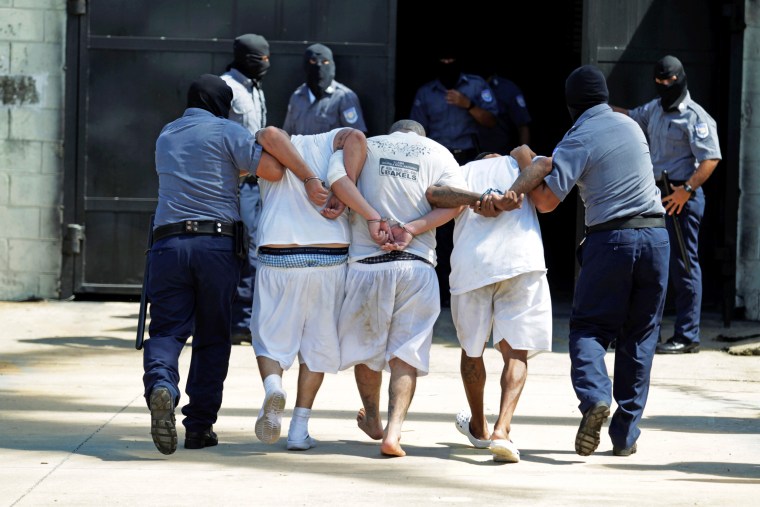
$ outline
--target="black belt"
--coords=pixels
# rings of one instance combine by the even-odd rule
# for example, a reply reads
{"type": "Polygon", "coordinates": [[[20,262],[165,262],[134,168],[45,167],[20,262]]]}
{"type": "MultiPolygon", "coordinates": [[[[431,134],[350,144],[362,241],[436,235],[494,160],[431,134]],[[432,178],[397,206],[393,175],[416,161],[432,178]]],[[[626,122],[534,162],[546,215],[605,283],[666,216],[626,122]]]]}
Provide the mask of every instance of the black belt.
{"type": "Polygon", "coordinates": [[[665,222],[664,216],[642,216],[626,217],[613,220],[585,228],[587,234],[595,232],[604,231],[626,229],[655,228],[665,228],[665,222]]]}
{"type": "Polygon", "coordinates": [[[411,260],[418,261],[422,261],[432,266],[431,262],[424,258],[408,252],[395,250],[382,255],[367,257],[356,262],[366,264],[375,264],[399,261],[411,260]]]}
{"type": "Polygon", "coordinates": [[[153,242],[169,236],[189,234],[203,234],[235,237],[235,229],[233,224],[217,221],[198,221],[189,220],[181,222],[159,226],[153,230],[153,242]]]}

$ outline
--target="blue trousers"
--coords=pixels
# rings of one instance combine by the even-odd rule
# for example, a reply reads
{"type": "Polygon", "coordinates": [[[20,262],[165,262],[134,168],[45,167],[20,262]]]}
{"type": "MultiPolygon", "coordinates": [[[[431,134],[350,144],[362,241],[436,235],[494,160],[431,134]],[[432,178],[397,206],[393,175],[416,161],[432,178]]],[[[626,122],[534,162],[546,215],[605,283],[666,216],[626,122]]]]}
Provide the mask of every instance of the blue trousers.
{"type": "Polygon", "coordinates": [[[241,217],[248,231],[248,262],[243,265],[232,308],[232,325],[233,333],[249,333],[257,262],[257,248],[256,237],[261,206],[259,186],[248,183],[243,183],[239,191],[240,209],[241,217]]]}
{"type": "Polygon", "coordinates": [[[670,284],[674,292],[674,300],[676,311],[676,316],[673,336],[697,343],[700,341],[700,326],[702,295],[702,275],[698,257],[698,241],[700,226],[705,210],[705,197],[702,189],[698,188],[692,198],[688,200],[678,217],[684,241],[690,273],[686,272],[686,266],[678,246],[675,230],[675,223],[671,216],[666,216],[666,223],[671,243],[670,266],[670,284]]]}
{"type": "Polygon", "coordinates": [[[180,235],[164,238],[154,243],[149,254],[148,294],[150,305],[149,337],[144,344],[144,393],[147,402],[153,389],[160,386],[166,387],[172,392],[176,407],[180,400],[178,362],[181,351],[192,333],[192,354],[185,390],[190,401],[181,409],[185,417],[183,423],[187,431],[203,431],[215,423],[222,401],[223,384],[228,372],[230,354],[231,306],[239,276],[241,261],[234,253],[234,241],[232,237],[201,235],[180,235]]]}
{"type": "Polygon", "coordinates": [[[610,422],[609,432],[613,445],[623,448],[632,446],[640,434],[638,426],[647,400],[651,367],[657,343],[667,287],[670,246],[666,228],[645,228],[595,232],[587,235],[579,252],[581,268],[575,289],[570,325],[569,344],[571,363],[571,380],[578,399],[580,412],[585,413],[599,400],[611,404],[611,394],[618,406],[610,422]],[[614,382],[609,378],[605,363],[606,351],[612,340],[616,340],[614,371],[614,382]]]}

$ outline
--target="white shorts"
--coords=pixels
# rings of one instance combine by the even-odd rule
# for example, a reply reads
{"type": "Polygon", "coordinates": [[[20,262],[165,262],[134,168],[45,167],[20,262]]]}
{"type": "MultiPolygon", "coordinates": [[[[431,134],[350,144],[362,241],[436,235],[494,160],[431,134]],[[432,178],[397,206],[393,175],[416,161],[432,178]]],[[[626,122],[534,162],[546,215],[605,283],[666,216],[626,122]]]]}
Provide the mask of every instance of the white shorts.
{"type": "Polygon", "coordinates": [[[498,343],[505,339],[514,350],[530,350],[529,357],[543,351],[550,351],[552,344],[552,313],[550,293],[545,272],[536,271],[518,275],[512,278],[457,295],[451,295],[451,308],[453,321],[461,347],[469,357],[480,357],[492,333],[494,347],[498,349],[498,343]]]}
{"type": "Polygon", "coordinates": [[[418,377],[426,375],[429,370],[429,359],[434,325],[440,313],[440,299],[438,282],[434,267],[421,261],[412,260],[373,264],[350,263],[346,283],[346,295],[338,323],[341,354],[341,370],[361,363],[375,371],[389,370],[388,362],[395,357],[416,368],[418,377]]]}
{"type": "Polygon", "coordinates": [[[277,268],[259,264],[256,275],[251,321],[252,343],[256,356],[264,356],[277,361],[285,371],[292,365],[297,355],[300,363],[304,363],[313,372],[337,373],[340,362],[340,351],[337,330],[337,322],[345,291],[346,264],[326,267],[292,268],[277,268]]]}

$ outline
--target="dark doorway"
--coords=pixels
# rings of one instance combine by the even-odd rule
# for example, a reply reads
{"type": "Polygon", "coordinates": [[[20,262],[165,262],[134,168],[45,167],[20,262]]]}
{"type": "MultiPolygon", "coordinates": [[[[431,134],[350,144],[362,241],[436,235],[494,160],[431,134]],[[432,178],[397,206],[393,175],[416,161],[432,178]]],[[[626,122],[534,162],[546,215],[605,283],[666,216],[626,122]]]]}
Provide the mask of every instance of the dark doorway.
{"type": "MultiPolygon", "coordinates": [[[[571,124],[564,102],[564,80],[581,61],[582,1],[556,2],[550,5],[533,2],[502,2],[500,8],[509,14],[497,16],[492,2],[478,0],[464,3],[454,10],[446,9],[442,3],[433,1],[398,2],[396,70],[396,119],[407,117],[417,88],[433,78],[433,69],[436,48],[442,44],[456,44],[461,52],[465,72],[483,75],[487,63],[493,63],[499,74],[513,81],[522,89],[531,117],[531,148],[539,154],[549,155],[571,124]]],[[[573,290],[576,217],[575,190],[554,212],[540,216],[549,280],[553,294],[563,300],[569,300],[573,290]]]]}

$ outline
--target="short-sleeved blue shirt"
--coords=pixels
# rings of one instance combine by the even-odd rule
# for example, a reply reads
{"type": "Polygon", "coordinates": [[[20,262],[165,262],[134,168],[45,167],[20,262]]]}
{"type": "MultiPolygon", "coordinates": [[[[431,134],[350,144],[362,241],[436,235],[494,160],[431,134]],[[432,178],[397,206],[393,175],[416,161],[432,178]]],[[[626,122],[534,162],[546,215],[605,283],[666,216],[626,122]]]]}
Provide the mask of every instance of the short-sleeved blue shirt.
{"type": "Polygon", "coordinates": [[[718,139],[716,122],[700,105],[693,101],[688,93],[675,111],[664,111],[658,98],[629,111],[629,116],[635,120],[646,134],[650,144],[655,178],[659,180],[663,171],[667,170],[670,179],[684,181],[690,178],[701,161],[709,159],[722,159],[718,139]]]}
{"type": "MultiPolygon", "coordinates": [[[[457,149],[466,150],[476,148],[475,142],[477,137],[478,123],[467,110],[447,103],[445,98],[447,90],[437,79],[424,85],[417,91],[410,114],[410,119],[417,121],[425,128],[428,137],[438,142],[450,150],[457,149]]],[[[456,86],[457,90],[466,96],[477,106],[494,114],[498,115],[498,107],[492,91],[485,80],[480,76],[469,74],[462,74],[456,86]]]]}
{"type": "Polygon", "coordinates": [[[235,68],[231,68],[230,70],[220,76],[230,87],[233,92],[233,97],[230,112],[228,118],[233,121],[241,124],[254,134],[266,125],[266,103],[263,90],[257,86],[254,86],[254,82],[235,68]]]}
{"type": "Polygon", "coordinates": [[[552,155],[553,169],[545,179],[546,184],[559,199],[563,201],[576,183],[585,208],[585,226],[594,226],[617,218],[664,214],[660,193],[653,176],[648,143],[642,131],[635,122],[625,115],[616,113],[606,104],[599,104],[584,112],[556,147],[552,155]]]}
{"type": "Polygon", "coordinates": [[[217,117],[204,109],[188,108],[181,117],[164,126],[156,142],[155,155],[156,170],[159,178],[158,202],[154,220],[155,227],[187,220],[219,220],[225,222],[240,221],[239,205],[237,196],[239,172],[246,169],[254,175],[261,156],[261,146],[256,143],[252,134],[243,126],[230,120],[217,117]]]}
{"type": "Polygon", "coordinates": [[[514,82],[499,76],[495,76],[488,81],[498,105],[497,124],[491,128],[479,125],[478,130],[480,145],[480,151],[489,152],[494,152],[506,155],[514,148],[519,145],[518,128],[530,123],[531,119],[522,90],[514,82]]]}
{"type": "Polygon", "coordinates": [[[325,91],[325,95],[320,99],[312,101],[313,96],[305,83],[299,86],[290,97],[287,112],[282,129],[292,135],[310,135],[328,132],[336,128],[345,127],[354,128],[366,133],[367,129],[358,97],[350,88],[334,80],[325,91]]]}

